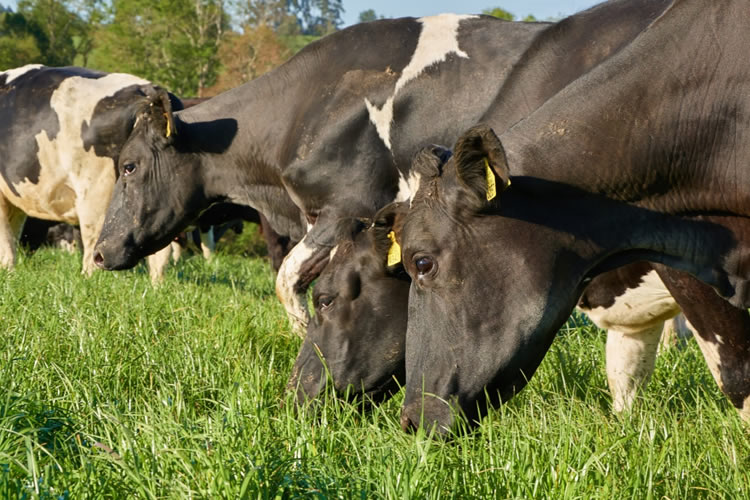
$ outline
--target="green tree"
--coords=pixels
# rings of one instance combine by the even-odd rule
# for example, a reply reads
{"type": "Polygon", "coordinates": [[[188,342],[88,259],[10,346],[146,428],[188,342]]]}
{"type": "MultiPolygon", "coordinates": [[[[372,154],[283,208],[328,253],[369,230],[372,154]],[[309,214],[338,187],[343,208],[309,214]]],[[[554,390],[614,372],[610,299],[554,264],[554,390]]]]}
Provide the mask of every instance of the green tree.
{"type": "Polygon", "coordinates": [[[14,13],[8,9],[0,12],[0,71],[21,66],[26,64],[40,62],[42,58],[39,40],[45,40],[44,34],[38,26],[28,22],[22,14],[14,13]]]}
{"type": "Polygon", "coordinates": [[[511,21],[515,20],[515,15],[499,7],[489,8],[482,11],[482,13],[488,15],[502,19],[506,20],[511,21]]]}
{"type": "Polygon", "coordinates": [[[160,84],[181,96],[201,96],[205,88],[214,83],[220,68],[218,50],[229,23],[223,0],[113,0],[108,21],[98,34],[95,40],[97,47],[91,58],[91,65],[103,70],[133,73],[160,84]]]}
{"type": "Polygon", "coordinates": [[[368,9],[359,13],[358,22],[362,23],[363,22],[368,22],[373,21],[378,19],[378,17],[374,9],[368,9]]]}
{"type": "Polygon", "coordinates": [[[76,57],[81,56],[86,56],[91,49],[90,41],[92,26],[81,14],[95,4],[85,2],[73,4],[73,0],[19,0],[18,5],[18,13],[24,16],[29,26],[33,26],[44,35],[35,37],[41,54],[41,62],[48,65],[61,66],[74,64],[76,57]]]}

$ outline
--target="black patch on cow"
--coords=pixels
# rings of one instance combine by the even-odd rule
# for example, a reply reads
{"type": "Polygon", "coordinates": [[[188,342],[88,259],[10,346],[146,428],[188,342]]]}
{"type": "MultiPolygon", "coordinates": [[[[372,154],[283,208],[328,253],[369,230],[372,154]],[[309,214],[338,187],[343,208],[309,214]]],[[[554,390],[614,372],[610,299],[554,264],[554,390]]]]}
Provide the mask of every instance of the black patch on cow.
{"type": "Polygon", "coordinates": [[[600,307],[608,308],[614,305],[616,298],[624,294],[627,290],[636,288],[643,283],[643,277],[653,270],[652,266],[647,262],[637,262],[600,275],[593,278],[580,298],[578,305],[585,310],[591,310],[600,307]]]}
{"type": "Polygon", "coordinates": [[[0,87],[0,157],[4,158],[0,166],[0,173],[14,195],[20,196],[13,185],[28,180],[33,183],[38,183],[41,167],[38,158],[39,148],[34,137],[44,130],[49,140],[54,140],[59,132],[60,126],[57,116],[51,106],[50,100],[53,93],[66,78],[77,76],[95,79],[100,78],[106,74],[80,68],[66,67],[64,68],[41,68],[30,71],[11,81],[9,85],[0,87]]]}

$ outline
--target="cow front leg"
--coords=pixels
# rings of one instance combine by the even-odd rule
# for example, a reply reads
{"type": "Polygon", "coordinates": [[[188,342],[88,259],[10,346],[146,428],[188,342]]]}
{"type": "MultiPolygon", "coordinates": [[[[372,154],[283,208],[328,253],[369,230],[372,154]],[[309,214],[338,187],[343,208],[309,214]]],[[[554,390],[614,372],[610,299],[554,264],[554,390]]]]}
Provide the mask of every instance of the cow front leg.
{"type": "Polygon", "coordinates": [[[4,197],[0,194],[0,267],[11,270],[15,265],[17,244],[26,218],[26,215],[15,207],[4,197]]]}
{"type": "Polygon", "coordinates": [[[735,307],[718,295],[713,289],[686,273],[661,267],[657,268],[663,281],[680,305],[712,375],[719,387],[739,413],[744,420],[750,422],[750,317],[747,310],[735,307]]]}
{"type": "Polygon", "coordinates": [[[170,244],[151,255],[147,256],[146,260],[148,265],[150,278],[153,285],[157,285],[163,282],[165,271],[172,256],[172,245],[170,244]]]}
{"type": "Polygon", "coordinates": [[[304,338],[309,317],[306,296],[306,291],[310,284],[320,273],[327,263],[331,247],[327,245],[314,244],[310,231],[291,251],[283,261],[278,273],[276,283],[276,293],[285,308],[293,329],[300,337],[304,338]]]}
{"type": "Polygon", "coordinates": [[[608,330],[606,346],[606,367],[608,383],[613,400],[613,410],[619,413],[631,408],[639,391],[646,386],[654,370],[655,360],[661,337],[663,325],[655,325],[638,332],[623,333],[612,329],[608,330]]]}

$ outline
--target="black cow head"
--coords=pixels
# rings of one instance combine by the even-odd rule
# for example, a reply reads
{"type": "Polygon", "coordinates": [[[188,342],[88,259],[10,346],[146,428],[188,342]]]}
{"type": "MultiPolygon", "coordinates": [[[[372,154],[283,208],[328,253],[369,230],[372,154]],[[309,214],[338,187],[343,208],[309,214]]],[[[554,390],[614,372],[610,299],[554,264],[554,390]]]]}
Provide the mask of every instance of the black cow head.
{"type": "Polygon", "coordinates": [[[201,211],[207,208],[212,201],[206,193],[206,185],[202,159],[204,155],[224,151],[236,134],[236,123],[232,119],[214,126],[207,124],[194,124],[191,129],[176,116],[167,92],[156,87],[148,96],[137,115],[135,127],[121,151],[118,161],[118,178],[95,251],[95,263],[105,269],[125,269],[133,266],[142,258],[164,247],[183,229],[197,218],[201,211]]]}
{"type": "MultiPolygon", "coordinates": [[[[565,239],[553,229],[537,226],[514,217],[500,217],[499,212],[513,214],[519,203],[510,182],[509,170],[500,141],[488,127],[474,127],[460,138],[450,159],[440,150],[429,148],[418,154],[412,167],[420,178],[420,188],[405,219],[401,237],[404,264],[413,281],[410,289],[406,353],[407,391],[402,416],[402,426],[407,430],[423,423],[437,426],[438,433],[451,429],[458,411],[473,422],[491,405],[508,398],[523,387],[538,365],[549,346],[555,331],[572,310],[584,277],[584,267],[579,261],[575,245],[569,250],[561,249],[565,239]],[[554,270],[558,266],[569,268],[572,277],[555,279],[554,270]],[[540,256],[537,241],[546,241],[548,246],[540,256]],[[498,235],[502,236],[502,246],[495,246],[498,235]]],[[[544,212],[544,206],[532,208],[544,212]]]]}
{"type": "Polygon", "coordinates": [[[406,333],[407,301],[410,280],[401,264],[398,242],[402,219],[408,209],[407,203],[393,203],[377,213],[372,224],[356,220],[341,220],[335,254],[315,284],[313,296],[315,314],[309,323],[306,337],[295,364],[288,387],[297,391],[298,401],[318,396],[326,386],[326,368],[338,393],[347,394],[352,399],[363,393],[376,402],[387,398],[404,383],[404,342],[406,333]]]}

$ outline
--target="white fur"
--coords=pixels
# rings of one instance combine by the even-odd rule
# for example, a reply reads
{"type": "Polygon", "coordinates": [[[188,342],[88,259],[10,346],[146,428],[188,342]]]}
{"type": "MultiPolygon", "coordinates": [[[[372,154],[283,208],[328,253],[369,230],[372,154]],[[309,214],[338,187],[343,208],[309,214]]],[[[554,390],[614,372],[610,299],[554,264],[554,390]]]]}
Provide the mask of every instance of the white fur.
{"type": "Polygon", "coordinates": [[[467,59],[469,55],[458,47],[458,30],[461,20],[477,17],[465,15],[442,14],[440,15],[421,18],[417,20],[422,24],[422,28],[416,49],[409,63],[403,70],[395,86],[393,94],[386,101],[380,110],[366,98],[365,102],[371,121],[375,126],[378,133],[388,149],[392,150],[390,131],[393,116],[394,100],[401,89],[409,82],[415,79],[428,67],[446,60],[447,56],[452,53],[467,59]]]}
{"type": "Polygon", "coordinates": [[[201,245],[201,249],[203,257],[207,260],[211,259],[215,251],[216,245],[213,225],[205,233],[201,232],[200,235],[201,245]]]}
{"type": "Polygon", "coordinates": [[[7,75],[6,81],[5,83],[6,85],[17,78],[30,71],[43,67],[43,64],[30,64],[17,68],[11,69],[0,73],[0,75],[3,74],[7,75]]]}
{"type": "Polygon", "coordinates": [[[669,293],[656,272],[652,270],[642,278],[643,282],[636,288],[626,290],[624,294],[616,298],[614,304],[609,307],[599,307],[585,312],[598,327],[604,329],[613,329],[626,334],[636,334],[657,325],[662,326],[663,322],[677,315],[680,311],[679,307],[669,293]]]}
{"type": "Polygon", "coordinates": [[[307,244],[307,234],[291,251],[284,259],[278,273],[276,283],[276,293],[286,310],[294,331],[301,337],[305,336],[307,323],[309,319],[305,293],[299,294],[295,293],[294,288],[300,277],[300,266],[314,254],[316,247],[307,244]]]}
{"type": "Polygon", "coordinates": [[[739,411],[741,418],[747,422],[750,422],[750,396],[749,396],[743,401],[743,406],[739,411]]]}
{"type": "Polygon", "coordinates": [[[640,389],[646,385],[654,370],[655,360],[663,327],[658,324],[650,328],[645,329],[635,334],[625,334],[612,329],[608,331],[606,347],[606,367],[608,383],[613,400],[613,411],[621,412],[631,407],[640,389]]]}
{"type": "Polygon", "coordinates": [[[687,325],[693,332],[696,340],[703,354],[704,358],[711,373],[720,389],[723,391],[724,387],[721,375],[721,359],[719,351],[719,347],[723,342],[722,336],[715,335],[716,342],[707,341],[700,336],[695,330],[691,323],[688,320],[687,325]]]}

